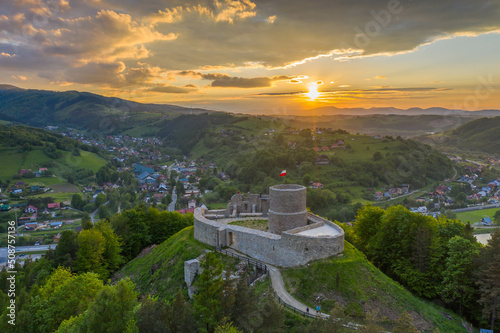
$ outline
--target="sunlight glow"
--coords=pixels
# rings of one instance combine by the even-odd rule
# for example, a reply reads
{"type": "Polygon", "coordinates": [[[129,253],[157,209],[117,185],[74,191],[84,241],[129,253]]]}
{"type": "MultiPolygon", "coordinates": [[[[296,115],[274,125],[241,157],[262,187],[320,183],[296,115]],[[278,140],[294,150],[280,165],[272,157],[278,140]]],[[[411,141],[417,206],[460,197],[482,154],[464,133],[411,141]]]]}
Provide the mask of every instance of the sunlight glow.
{"type": "Polygon", "coordinates": [[[309,92],[305,94],[312,101],[316,99],[320,96],[320,94],[318,90],[318,82],[314,82],[309,84],[308,85],[309,92]]]}

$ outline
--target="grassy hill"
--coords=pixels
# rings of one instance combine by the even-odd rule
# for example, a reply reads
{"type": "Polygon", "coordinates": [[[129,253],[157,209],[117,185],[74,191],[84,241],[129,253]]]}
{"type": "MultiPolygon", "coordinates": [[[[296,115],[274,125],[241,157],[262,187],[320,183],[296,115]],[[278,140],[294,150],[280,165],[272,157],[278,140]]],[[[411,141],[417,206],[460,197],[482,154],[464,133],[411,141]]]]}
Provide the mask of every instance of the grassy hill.
{"type": "Polygon", "coordinates": [[[486,153],[499,155],[500,149],[500,117],[495,117],[491,118],[481,118],[467,123],[453,130],[445,132],[446,133],[421,137],[419,140],[429,143],[433,143],[439,146],[460,152],[465,151],[477,153],[486,153]]]}
{"type": "Polygon", "coordinates": [[[0,85],[0,120],[20,123],[26,125],[41,127],[53,125],[72,127],[81,129],[107,131],[124,131],[163,119],[189,113],[196,114],[210,112],[202,109],[191,109],[170,105],[143,104],[116,98],[110,98],[90,93],[74,91],[59,92],[31,89],[27,90],[7,85],[0,85]]]}
{"type": "Polygon", "coordinates": [[[188,227],[173,236],[161,244],[149,250],[145,250],[137,257],[129,262],[118,272],[114,275],[113,280],[118,280],[125,277],[130,277],[132,281],[136,284],[141,294],[150,294],[169,299],[173,298],[179,289],[185,289],[184,276],[184,261],[194,259],[201,255],[209,246],[195,240],[193,235],[194,231],[194,227],[188,227]]]}
{"type": "Polygon", "coordinates": [[[402,312],[406,311],[412,315],[415,324],[420,330],[431,331],[437,327],[442,332],[466,332],[461,323],[461,319],[448,310],[414,296],[400,285],[385,275],[368,261],[365,256],[346,241],[343,255],[314,262],[304,267],[283,270],[282,274],[288,290],[295,297],[304,303],[311,306],[315,305],[317,296],[322,298],[322,308],[323,312],[331,310],[336,302],[340,303],[350,315],[359,318],[355,321],[362,323],[367,312],[375,312],[380,320],[389,330],[402,312]],[[452,320],[446,318],[443,314],[451,316],[452,320]]]}
{"type": "MultiPolygon", "coordinates": [[[[306,266],[282,271],[284,279],[293,296],[312,307],[317,296],[323,296],[322,309],[327,312],[337,301],[346,307],[348,313],[353,317],[353,321],[360,323],[364,322],[364,311],[378,310],[379,320],[389,329],[402,312],[407,311],[415,318],[415,324],[423,329],[439,328],[441,332],[464,332],[459,318],[446,310],[416,297],[381,272],[367,261],[366,257],[347,242],[343,256],[317,261],[306,266]],[[337,271],[340,277],[339,289],[336,288],[337,271]],[[446,319],[443,313],[453,316],[452,320],[446,319]]],[[[194,259],[210,247],[193,239],[193,226],[181,231],[156,247],[145,250],[137,257],[128,263],[114,275],[113,281],[130,276],[141,294],[151,294],[171,299],[179,289],[186,291],[184,280],[184,261],[194,259]]],[[[220,255],[226,267],[236,264],[232,258],[220,255]]]]}

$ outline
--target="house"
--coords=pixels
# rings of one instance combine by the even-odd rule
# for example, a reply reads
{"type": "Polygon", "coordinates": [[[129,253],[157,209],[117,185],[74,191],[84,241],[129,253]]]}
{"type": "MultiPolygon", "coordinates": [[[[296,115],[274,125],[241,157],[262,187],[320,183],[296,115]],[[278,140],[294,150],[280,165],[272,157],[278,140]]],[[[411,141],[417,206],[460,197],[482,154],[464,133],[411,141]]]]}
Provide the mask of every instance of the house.
{"type": "Polygon", "coordinates": [[[137,174],[148,173],[150,174],[154,173],[154,169],[144,166],[138,163],[137,162],[134,169],[134,173],[137,174]]]}
{"type": "Polygon", "coordinates": [[[492,219],[489,217],[484,217],[480,223],[481,224],[489,226],[493,225],[492,224],[492,219]]]}
{"type": "Polygon", "coordinates": [[[418,206],[417,212],[422,213],[427,213],[428,209],[427,211],[427,207],[423,206],[419,207],[418,206]]]}
{"type": "Polygon", "coordinates": [[[59,241],[61,237],[61,233],[58,233],[57,235],[53,237],[53,242],[57,242],[59,241]]]}
{"type": "Polygon", "coordinates": [[[50,227],[54,228],[58,228],[62,227],[63,223],[64,222],[52,222],[51,224],[50,222],[50,227]]]}
{"type": "Polygon", "coordinates": [[[389,191],[389,192],[391,195],[392,196],[397,196],[402,195],[402,189],[400,188],[391,188],[389,191]]]}
{"type": "Polygon", "coordinates": [[[329,160],[328,156],[324,155],[320,155],[322,156],[319,156],[316,160],[315,164],[320,165],[327,165],[329,164],[329,160]]]}
{"type": "Polygon", "coordinates": [[[316,189],[320,189],[323,188],[323,184],[318,182],[314,183],[313,182],[310,186],[310,188],[316,189]]]}
{"type": "Polygon", "coordinates": [[[29,206],[25,208],[24,212],[27,213],[34,214],[32,213],[37,213],[38,209],[36,207],[29,205],[29,206]]]}
{"type": "Polygon", "coordinates": [[[189,209],[185,209],[177,210],[177,212],[178,212],[182,215],[184,215],[188,213],[194,213],[194,210],[196,209],[192,208],[191,209],[187,208],[189,209]]]}
{"type": "Polygon", "coordinates": [[[48,205],[48,209],[60,209],[60,203],[49,203],[48,205]]]}
{"type": "Polygon", "coordinates": [[[405,194],[409,193],[409,187],[411,187],[407,184],[402,184],[401,187],[402,193],[405,194]]]}
{"type": "Polygon", "coordinates": [[[376,192],[374,195],[374,197],[376,201],[380,201],[384,199],[384,195],[383,193],[379,191],[380,192],[376,192]]]}
{"type": "Polygon", "coordinates": [[[31,186],[31,192],[35,192],[40,191],[40,186],[33,185],[35,186],[31,186]]]}
{"type": "Polygon", "coordinates": [[[189,200],[188,203],[188,209],[192,209],[196,208],[196,200],[189,200]]]}
{"type": "Polygon", "coordinates": [[[38,226],[39,225],[35,222],[31,222],[33,223],[26,223],[24,226],[24,230],[35,230],[38,226]]]}

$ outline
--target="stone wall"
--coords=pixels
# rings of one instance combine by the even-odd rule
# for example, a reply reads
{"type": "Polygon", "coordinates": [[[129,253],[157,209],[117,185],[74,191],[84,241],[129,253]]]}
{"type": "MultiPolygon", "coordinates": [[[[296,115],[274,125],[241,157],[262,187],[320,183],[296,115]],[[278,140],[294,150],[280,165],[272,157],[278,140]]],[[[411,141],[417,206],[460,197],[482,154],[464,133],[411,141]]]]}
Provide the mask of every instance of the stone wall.
{"type": "Polygon", "coordinates": [[[202,208],[196,208],[194,215],[194,233],[195,239],[207,244],[214,246],[230,247],[245,254],[269,264],[281,267],[290,267],[303,265],[313,260],[325,258],[341,253],[344,247],[344,231],[332,222],[311,214],[307,216],[309,223],[314,224],[283,232],[279,235],[247,228],[225,224],[206,219],[202,208]],[[327,224],[339,231],[339,235],[326,237],[319,237],[299,235],[298,232],[316,227],[313,225],[320,226],[327,224]]]}
{"type": "Polygon", "coordinates": [[[238,193],[233,196],[230,201],[226,209],[225,214],[226,217],[236,217],[242,214],[262,213],[263,216],[267,216],[269,208],[269,195],[253,194],[246,194],[238,193]]]}

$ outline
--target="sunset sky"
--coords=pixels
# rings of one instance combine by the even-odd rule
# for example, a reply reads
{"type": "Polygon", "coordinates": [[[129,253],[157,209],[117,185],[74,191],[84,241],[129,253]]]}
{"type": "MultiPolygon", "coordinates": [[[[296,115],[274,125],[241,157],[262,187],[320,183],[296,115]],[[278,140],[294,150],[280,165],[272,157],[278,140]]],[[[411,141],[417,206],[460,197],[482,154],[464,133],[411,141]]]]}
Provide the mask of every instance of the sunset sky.
{"type": "Polygon", "coordinates": [[[166,103],[239,112],[304,109],[322,106],[351,107],[441,107],[470,110],[500,108],[500,1],[478,0],[310,0],[189,0],[185,1],[151,0],[0,0],[0,84],[10,84],[25,88],[86,91],[148,103],[166,103]]]}

